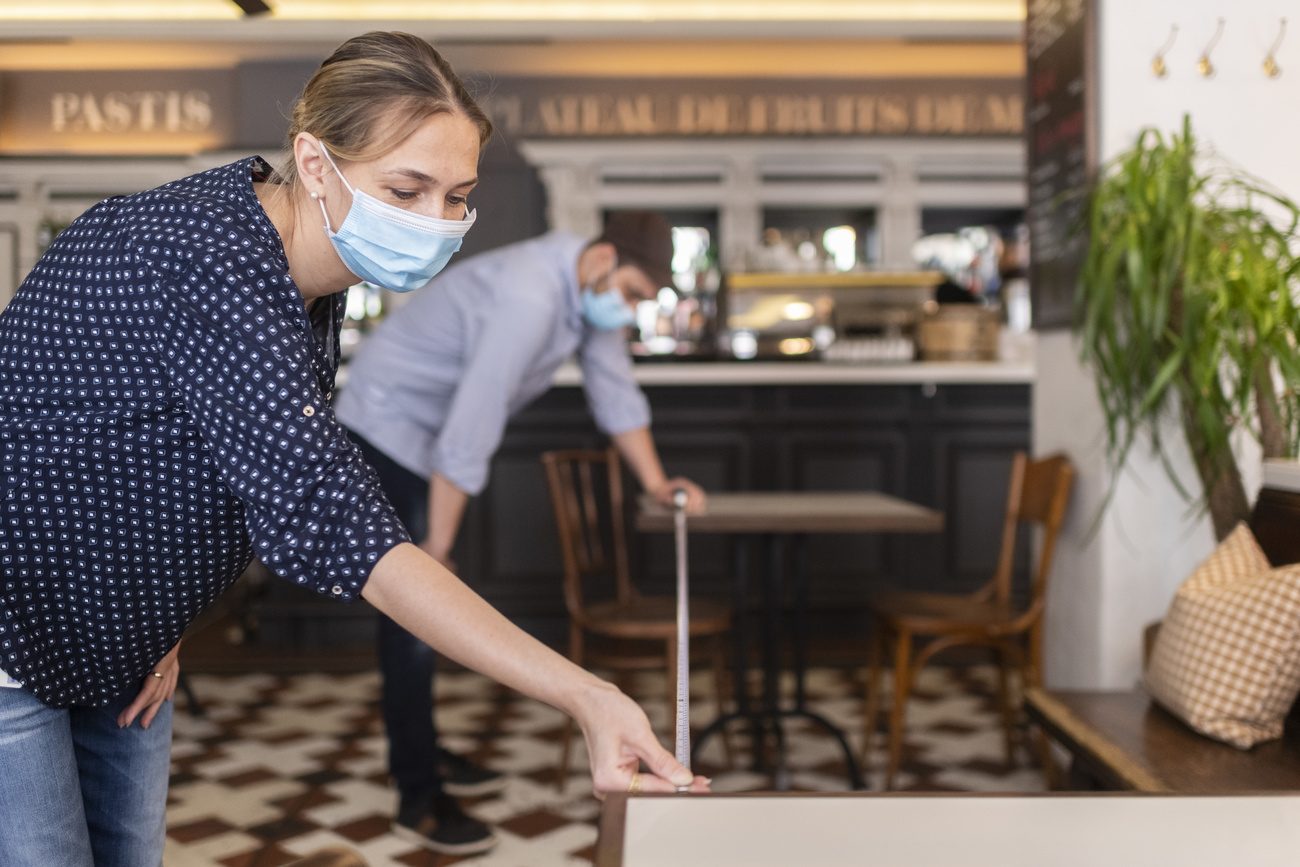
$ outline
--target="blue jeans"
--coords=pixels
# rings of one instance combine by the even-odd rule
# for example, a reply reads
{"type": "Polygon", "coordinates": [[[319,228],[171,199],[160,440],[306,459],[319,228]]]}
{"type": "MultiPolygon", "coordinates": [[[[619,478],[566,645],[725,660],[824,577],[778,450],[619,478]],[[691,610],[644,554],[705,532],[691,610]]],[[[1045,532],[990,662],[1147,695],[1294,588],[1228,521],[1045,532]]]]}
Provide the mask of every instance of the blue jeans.
{"type": "Polygon", "coordinates": [[[115,718],[135,697],[134,690],[104,707],[50,708],[23,689],[0,688],[0,867],[158,867],[162,861],[172,725],[172,702],[164,702],[147,730],[141,728],[138,717],[127,729],[119,729],[115,718]]]}

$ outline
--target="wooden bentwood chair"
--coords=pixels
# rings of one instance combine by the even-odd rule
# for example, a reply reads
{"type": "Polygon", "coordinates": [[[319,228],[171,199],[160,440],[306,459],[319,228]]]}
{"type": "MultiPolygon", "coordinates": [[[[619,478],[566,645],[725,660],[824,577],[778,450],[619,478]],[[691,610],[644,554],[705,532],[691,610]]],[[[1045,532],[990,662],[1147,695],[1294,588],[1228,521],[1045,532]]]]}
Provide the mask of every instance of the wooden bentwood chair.
{"type": "MultiPolygon", "coordinates": [[[[1012,466],[999,560],[992,580],[977,592],[967,595],[888,591],[874,596],[869,603],[875,629],[871,645],[868,681],[865,698],[862,762],[865,771],[876,719],[882,655],[890,651],[894,662],[893,694],[888,737],[888,760],[884,788],[891,789],[900,765],[906,704],[916,674],[936,653],[960,645],[982,645],[992,648],[999,671],[998,691],[1003,720],[1007,763],[1013,763],[1015,714],[1009,691],[1009,674],[1013,666],[1019,673],[1022,690],[1042,683],[1042,626],[1048,578],[1056,542],[1075,472],[1067,458],[1059,454],[1031,462],[1023,451],[1016,454],[1012,466]],[[1012,606],[1011,589],[1017,529],[1021,523],[1042,526],[1041,551],[1031,582],[1031,596],[1023,610],[1012,606]],[[931,639],[915,652],[913,642],[917,636],[931,639]]],[[[1050,778],[1051,766],[1045,741],[1040,741],[1040,757],[1050,778]]]]}
{"type": "MultiPolygon", "coordinates": [[[[673,719],[676,700],[677,650],[676,599],[671,596],[647,596],[640,594],[631,581],[626,536],[627,529],[621,463],[616,449],[600,450],[569,450],[545,452],[542,456],[560,538],[564,569],[564,597],[570,621],[568,654],[577,665],[614,669],[617,678],[629,670],[660,669],[666,673],[669,720],[673,719]],[[613,589],[594,601],[587,598],[587,591],[596,587],[595,581],[613,589]]],[[[723,711],[726,682],[724,637],[731,625],[730,607],[715,600],[691,598],[689,635],[693,638],[710,637],[710,652],[719,712],[723,711]]],[[[574,721],[566,720],[557,785],[563,791],[568,773],[574,721]]]]}

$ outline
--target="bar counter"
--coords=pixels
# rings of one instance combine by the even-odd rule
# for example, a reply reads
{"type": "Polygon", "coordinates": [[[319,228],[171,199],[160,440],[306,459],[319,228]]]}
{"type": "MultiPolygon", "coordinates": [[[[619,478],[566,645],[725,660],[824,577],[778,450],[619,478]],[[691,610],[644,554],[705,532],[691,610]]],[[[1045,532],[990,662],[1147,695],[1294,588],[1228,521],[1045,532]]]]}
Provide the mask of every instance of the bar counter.
{"type": "MultiPolygon", "coordinates": [[[[709,491],[880,491],[943,512],[944,532],[925,537],[827,536],[809,540],[807,569],[813,634],[852,639],[866,634],[865,599],[872,590],[894,587],[949,592],[974,590],[986,581],[997,560],[1009,468],[1015,451],[1030,447],[1031,398],[1035,373],[1033,362],[858,364],[809,361],[638,361],[633,368],[651,405],[653,435],[669,474],[691,477],[709,491]]],[[[554,520],[539,455],[550,448],[603,447],[607,440],[592,423],[576,365],[559,369],[554,387],[511,420],[492,465],[489,486],[469,503],[453,556],[468,583],[528,630],[549,641],[563,638],[567,624],[561,589],[562,568],[554,520]]],[[[285,605],[262,612],[264,638],[294,645],[333,643],[373,629],[365,606],[346,606],[305,597],[295,586],[276,581],[272,594],[285,605]]],[[[691,539],[692,587],[701,594],[732,596],[732,548],[724,535],[691,539]]],[[[631,532],[632,564],[644,592],[672,592],[675,572],[671,540],[652,534],[631,532]]]]}
{"type": "MultiPolygon", "coordinates": [[[[634,366],[637,380],[642,386],[732,385],[869,384],[929,384],[1032,383],[1037,375],[1032,361],[954,362],[919,362],[892,364],[844,363],[809,361],[707,361],[657,360],[637,360],[634,366]]],[[[553,381],[557,386],[572,386],[581,384],[581,374],[576,364],[568,363],[558,370],[553,381]]]]}

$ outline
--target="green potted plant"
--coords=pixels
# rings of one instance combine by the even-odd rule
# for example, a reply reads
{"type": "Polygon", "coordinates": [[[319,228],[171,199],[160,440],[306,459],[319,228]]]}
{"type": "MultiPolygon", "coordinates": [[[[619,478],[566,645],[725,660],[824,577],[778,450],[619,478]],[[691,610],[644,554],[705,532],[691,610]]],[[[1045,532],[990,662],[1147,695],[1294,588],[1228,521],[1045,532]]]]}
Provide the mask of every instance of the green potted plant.
{"type": "Polygon", "coordinates": [[[1239,431],[1260,439],[1265,457],[1294,457],[1300,416],[1300,273],[1300,206],[1263,182],[1225,163],[1197,144],[1187,117],[1180,135],[1144,129],[1131,149],[1106,164],[1088,191],[1088,245],[1077,294],[1074,325],[1084,360],[1094,372],[1107,429],[1107,451],[1116,479],[1135,441],[1146,436],[1180,493],[1209,512],[1219,540],[1250,512],[1232,442],[1239,431]],[[1202,486],[1199,496],[1177,474],[1162,438],[1162,424],[1176,414],[1202,486]]]}

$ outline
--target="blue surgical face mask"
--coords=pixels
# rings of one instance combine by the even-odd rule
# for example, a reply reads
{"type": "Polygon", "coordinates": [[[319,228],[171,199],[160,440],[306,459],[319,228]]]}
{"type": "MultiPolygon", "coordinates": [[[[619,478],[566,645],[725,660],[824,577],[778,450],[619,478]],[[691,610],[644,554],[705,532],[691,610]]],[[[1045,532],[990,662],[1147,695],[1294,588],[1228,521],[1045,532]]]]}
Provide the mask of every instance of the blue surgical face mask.
{"type": "Polygon", "coordinates": [[[633,324],[636,320],[635,309],[627,302],[617,286],[611,286],[605,291],[597,295],[590,286],[584,289],[581,297],[582,315],[594,328],[608,330],[618,329],[633,324]]]}
{"type": "Polygon", "coordinates": [[[348,270],[362,280],[398,292],[407,292],[423,287],[443,268],[454,253],[460,249],[463,237],[476,220],[476,211],[471,212],[462,220],[446,220],[423,216],[380,201],[360,190],[351,187],[322,146],[325,156],[353,197],[347,216],[336,233],[331,230],[324,202],[318,199],[325,221],[324,228],[331,243],[348,270]]]}

